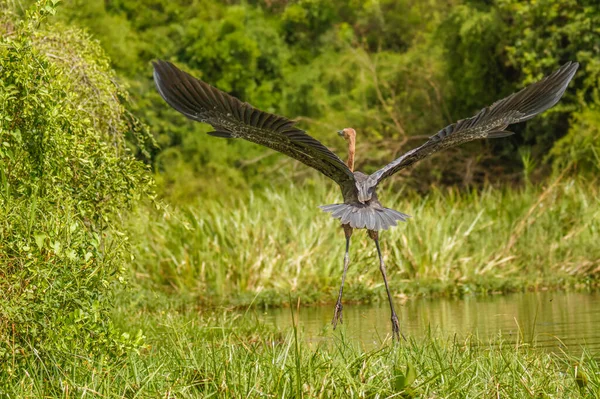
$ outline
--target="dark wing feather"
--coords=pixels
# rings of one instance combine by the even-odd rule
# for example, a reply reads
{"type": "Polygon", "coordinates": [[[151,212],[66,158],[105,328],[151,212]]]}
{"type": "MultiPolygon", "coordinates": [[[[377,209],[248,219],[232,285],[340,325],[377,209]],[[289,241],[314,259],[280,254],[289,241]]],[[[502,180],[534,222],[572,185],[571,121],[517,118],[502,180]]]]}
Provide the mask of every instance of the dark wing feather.
{"type": "Polygon", "coordinates": [[[345,195],[352,197],[356,189],[354,175],[343,161],[320,142],[294,126],[294,122],[283,117],[258,110],[250,105],[239,100],[182,71],[169,62],[157,60],[154,64],[154,79],[158,90],[165,101],[175,109],[191,119],[212,125],[216,131],[208,133],[216,137],[241,138],[265,146],[289,156],[319,171],[340,185],[345,195]]]}
{"type": "Polygon", "coordinates": [[[459,121],[446,127],[430,138],[425,144],[406,153],[368,177],[367,186],[374,187],[382,180],[426,157],[438,151],[478,139],[503,137],[512,134],[504,130],[508,125],[528,120],[555,105],[562,96],[578,67],[578,63],[569,62],[545,78],[483,109],[473,117],[459,121]]]}

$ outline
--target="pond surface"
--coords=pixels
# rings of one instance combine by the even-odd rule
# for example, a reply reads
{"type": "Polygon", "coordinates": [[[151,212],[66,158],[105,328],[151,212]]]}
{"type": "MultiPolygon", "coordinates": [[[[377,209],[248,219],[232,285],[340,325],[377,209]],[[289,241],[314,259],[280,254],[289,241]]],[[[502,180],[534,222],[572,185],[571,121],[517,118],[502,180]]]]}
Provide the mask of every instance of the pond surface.
{"type": "MultiPolygon", "coordinates": [[[[551,351],[563,351],[574,354],[580,352],[583,346],[593,353],[600,353],[600,293],[539,292],[481,297],[472,296],[461,299],[411,299],[402,304],[397,300],[395,305],[400,319],[401,330],[405,335],[418,338],[427,334],[429,330],[435,335],[462,338],[474,334],[484,342],[495,339],[501,335],[504,341],[529,343],[551,351]]],[[[343,310],[344,324],[337,327],[345,330],[347,339],[360,342],[367,350],[379,347],[382,340],[391,333],[389,306],[386,302],[375,305],[365,305],[345,304],[343,310]]],[[[308,341],[315,342],[335,339],[330,325],[333,314],[333,305],[318,307],[301,306],[299,316],[299,327],[308,341]]],[[[280,328],[286,328],[292,325],[290,309],[273,309],[264,313],[263,320],[280,328]]]]}

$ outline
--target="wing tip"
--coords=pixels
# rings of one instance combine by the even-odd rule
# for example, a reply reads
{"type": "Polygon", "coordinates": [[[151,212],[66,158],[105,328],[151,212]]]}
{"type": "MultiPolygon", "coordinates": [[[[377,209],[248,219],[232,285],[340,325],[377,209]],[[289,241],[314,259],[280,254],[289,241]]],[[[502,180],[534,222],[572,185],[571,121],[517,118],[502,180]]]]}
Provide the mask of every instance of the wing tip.
{"type": "Polygon", "coordinates": [[[152,61],[153,70],[155,75],[164,71],[173,64],[169,62],[164,60],[158,59],[152,61]]]}
{"type": "Polygon", "coordinates": [[[580,65],[578,62],[574,61],[569,61],[564,64],[556,71],[555,75],[560,75],[564,73],[566,75],[565,76],[561,78],[567,83],[571,80],[577,71],[580,65]]]}
{"type": "Polygon", "coordinates": [[[570,60],[566,62],[561,68],[570,69],[574,71],[576,71],[579,67],[579,62],[575,61],[570,61],[570,60]]]}

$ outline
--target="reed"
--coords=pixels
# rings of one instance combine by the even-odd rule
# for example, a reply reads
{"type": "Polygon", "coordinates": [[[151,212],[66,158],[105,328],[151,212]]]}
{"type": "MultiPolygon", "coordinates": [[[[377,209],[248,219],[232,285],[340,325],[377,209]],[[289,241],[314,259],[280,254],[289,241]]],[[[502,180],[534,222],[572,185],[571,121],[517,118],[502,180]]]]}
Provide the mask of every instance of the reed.
{"type": "MultiPolygon", "coordinates": [[[[598,185],[588,181],[560,179],[544,186],[529,186],[519,189],[498,189],[490,187],[483,190],[434,189],[424,196],[409,192],[387,190],[385,205],[412,215],[410,221],[381,234],[392,291],[399,295],[462,294],[473,292],[508,291],[541,288],[587,287],[593,285],[600,268],[600,213],[598,185]]],[[[165,207],[150,212],[142,208],[130,222],[134,246],[133,281],[140,286],[194,298],[205,304],[246,304],[278,305],[286,301],[289,292],[302,298],[303,303],[333,301],[340,280],[344,245],[343,233],[338,223],[319,210],[317,205],[338,202],[337,190],[321,188],[317,181],[304,187],[291,185],[278,191],[268,190],[242,197],[217,200],[197,200],[190,205],[165,207]]],[[[352,238],[350,267],[345,294],[346,300],[369,301],[383,298],[384,290],[377,264],[375,247],[364,231],[357,231],[352,238]]]]}

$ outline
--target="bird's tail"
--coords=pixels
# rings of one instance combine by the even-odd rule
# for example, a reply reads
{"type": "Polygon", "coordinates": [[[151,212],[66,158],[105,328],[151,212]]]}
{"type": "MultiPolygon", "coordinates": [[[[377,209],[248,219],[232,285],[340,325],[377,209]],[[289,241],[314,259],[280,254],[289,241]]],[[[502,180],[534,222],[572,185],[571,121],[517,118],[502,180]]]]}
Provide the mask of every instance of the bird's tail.
{"type": "Polygon", "coordinates": [[[371,230],[386,230],[391,227],[397,225],[397,221],[406,221],[410,216],[405,214],[388,208],[380,207],[375,207],[359,204],[332,204],[320,206],[323,211],[331,213],[332,217],[340,220],[343,224],[347,224],[354,228],[365,228],[371,230]]]}

